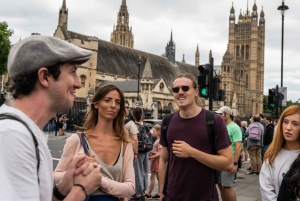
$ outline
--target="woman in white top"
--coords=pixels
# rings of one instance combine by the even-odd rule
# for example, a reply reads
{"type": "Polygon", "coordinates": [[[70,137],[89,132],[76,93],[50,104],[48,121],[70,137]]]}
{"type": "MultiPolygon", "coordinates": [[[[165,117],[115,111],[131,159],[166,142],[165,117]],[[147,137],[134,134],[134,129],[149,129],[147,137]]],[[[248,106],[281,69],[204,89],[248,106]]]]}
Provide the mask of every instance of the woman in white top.
{"type": "Polygon", "coordinates": [[[279,119],[278,126],[274,134],[273,140],[265,154],[264,161],[260,174],[259,178],[262,198],[262,200],[267,201],[272,201],[277,200],[278,195],[280,186],[284,175],[289,170],[291,165],[298,155],[300,150],[299,131],[300,133],[300,107],[296,105],[288,107],[286,110],[285,109],[279,119]]]}

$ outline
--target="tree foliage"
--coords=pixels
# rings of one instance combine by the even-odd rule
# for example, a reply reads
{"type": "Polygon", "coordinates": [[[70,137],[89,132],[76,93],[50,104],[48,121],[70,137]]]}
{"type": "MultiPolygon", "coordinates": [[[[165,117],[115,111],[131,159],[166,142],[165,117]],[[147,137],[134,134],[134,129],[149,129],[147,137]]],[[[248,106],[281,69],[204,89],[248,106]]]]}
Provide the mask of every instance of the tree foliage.
{"type": "Polygon", "coordinates": [[[0,22],[0,75],[4,74],[7,70],[7,61],[10,48],[10,44],[9,37],[13,34],[13,30],[12,29],[8,29],[8,24],[4,21],[5,22],[0,22]]]}

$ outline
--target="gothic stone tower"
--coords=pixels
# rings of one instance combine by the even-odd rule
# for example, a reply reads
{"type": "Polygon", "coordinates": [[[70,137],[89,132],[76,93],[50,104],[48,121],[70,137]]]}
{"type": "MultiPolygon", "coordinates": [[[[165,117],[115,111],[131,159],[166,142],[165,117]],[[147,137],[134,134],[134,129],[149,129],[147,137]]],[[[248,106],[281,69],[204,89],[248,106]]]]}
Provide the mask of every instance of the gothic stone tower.
{"type": "Polygon", "coordinates": [[[129,15],[126,4],[126,0],[122,0],[122,5],[121,3],[120,9],[118,15],[118,19],[116,27],[114,25],[113,30],[113,31],[111,34],[111,38],[110,42],[114,43],[128,47],[133,48],[134,46],[134,37],[132,33],[132,27],[129,28],[129,15]]]}
{"type": "Polygon", "coordinates": [[[229,24],[229,40],[227,50],[224,55],[221,68],[222,88],[226,90],[226,103],[230,108],[233,104],[237,106],[238,116],[248,116],[259,113],[262,113],[263,109],[263,97],[264,75],[264,61],[265,39],[265,22],[263,9],[260,14],[260,19],[258,23],[258,16],[256,3],[254,3],[251,15],[247,5],[247,9],[245,13],[240,12],[238,23],[235,25],[235,11],[233,5],[230,11],[229,24]],[[235,103],[233,101],[234,94],[236,97],[235,103]]]}
{"type": "Polygon", "coordinates": [[[62,6],[59,11],[59,18],[58,25],[59,25],[66,28],[67,30],[68,20],[68,9],[66,7],[66,0],[63,0],[63,2],[62,6]]]}
{"type": "Polygon", "coordinates": [[[171,33],[171,37],[169,43],[167,43],[167,45],[165,49],[165,54],[169,61],[173,63],[174,65],[175,63],[175,44],[173,40],[172,34],[172,30],[171,33]]]}

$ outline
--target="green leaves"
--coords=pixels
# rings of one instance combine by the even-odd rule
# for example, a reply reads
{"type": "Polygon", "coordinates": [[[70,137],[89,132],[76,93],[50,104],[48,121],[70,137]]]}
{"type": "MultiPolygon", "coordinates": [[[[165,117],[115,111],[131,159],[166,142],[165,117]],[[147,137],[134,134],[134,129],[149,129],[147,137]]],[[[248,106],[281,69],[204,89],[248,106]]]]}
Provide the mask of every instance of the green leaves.
{"type": "Polygon", "coordinates": [[[8,24],[4,21],[5,22],[0,22],[0,75],[5,74],[7,71],[7,61],[10,48],[10,44],[9,37],[12,36],[13,32],[15,32],[11,29],[8,29],[8,24]]]}

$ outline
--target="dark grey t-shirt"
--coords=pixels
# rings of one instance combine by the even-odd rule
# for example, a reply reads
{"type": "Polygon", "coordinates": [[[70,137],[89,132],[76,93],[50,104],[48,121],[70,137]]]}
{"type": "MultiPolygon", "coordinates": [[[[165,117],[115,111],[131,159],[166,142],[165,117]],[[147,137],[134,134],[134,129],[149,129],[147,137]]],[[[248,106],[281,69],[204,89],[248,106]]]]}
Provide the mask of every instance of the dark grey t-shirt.
{"type": "MultiPolygon", "coordinates": [[[[192,158],[180,158],[175,156],[171,151],[170,153],[169,166],[168,183],[167,192],[164,200],[169,201],[177,200],[184,201],[192,201],[190,200],[205,201],[209,200],[218,201],[218,196],[214,182],[213,169],[203,164],[192,158]]],[[[207,153],[212,154],[209,140],[206,128],[206,110],[202,108],[202,111],[195,117],[188,119],[184,119],[179,116],[179,112],[175,112],[170,122],[167,134],[167,139],[170,150],[172,150],[172,143],[176,140],[184,141],[194,148],[207,153]]],[[[215,146],[217,151],[225,148],[231,145],[224,120],[219,115],[215,115],[215,146]]],[[[160,145],[167,147],[166,143],[163,135],[160,139],[160,145]]]]}

